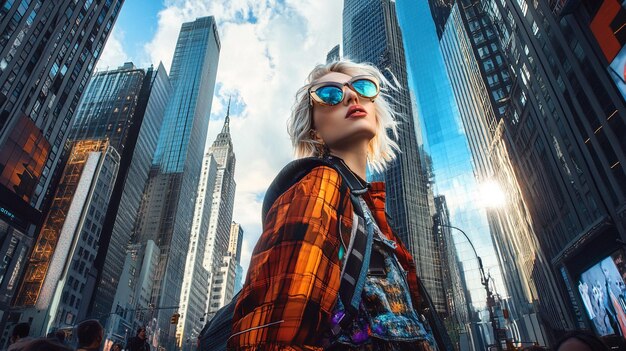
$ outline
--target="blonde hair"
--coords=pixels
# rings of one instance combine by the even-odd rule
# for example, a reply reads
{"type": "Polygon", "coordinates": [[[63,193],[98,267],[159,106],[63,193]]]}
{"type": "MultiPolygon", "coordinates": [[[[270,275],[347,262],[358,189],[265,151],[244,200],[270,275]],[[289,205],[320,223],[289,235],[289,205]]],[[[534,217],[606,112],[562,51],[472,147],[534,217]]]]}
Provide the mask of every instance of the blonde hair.
{"type": "Polygon", "coordinates": [[[392,108],[388,100],[392,98],[388,93],[389,88],[397,90],[396,85],[388,80],[377,68],[370,64],[353,62],[348,60],[342,60],[320,65],[314,68],[307,78],[306,84],[297,91],[295,103],[287,127],[297,158],[313,156],[319,156],[319,142],[312,137],[311,132],[313,127],[312,114],[312,108],[310,104],[309,89],[319,78],[331,72],[343,73],[351,76],[364,75],[370,75],[374,77],[380,82],[381,90],[375,101],[375,105],[377,121],[377,132],[368,145],[368,164],[374,172],[380,172],[384,170],[388,163],[394,159],[399,148],[396,142],[388,135],[387,130],[397,139],[397,128],[396,113],[392,108]]]}

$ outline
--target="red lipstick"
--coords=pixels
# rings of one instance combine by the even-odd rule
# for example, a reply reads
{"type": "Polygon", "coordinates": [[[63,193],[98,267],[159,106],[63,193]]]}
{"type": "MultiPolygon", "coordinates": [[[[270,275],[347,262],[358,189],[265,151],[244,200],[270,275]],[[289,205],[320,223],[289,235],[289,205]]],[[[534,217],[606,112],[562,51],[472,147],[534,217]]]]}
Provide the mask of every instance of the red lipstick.
{"type": "Polygon", "coordinates": [[[351,106],[350,106],[345,117],[346,118],[358,118],[365,117],[367,114],[366,110],[360,105],[353,105],[351,106]]]}

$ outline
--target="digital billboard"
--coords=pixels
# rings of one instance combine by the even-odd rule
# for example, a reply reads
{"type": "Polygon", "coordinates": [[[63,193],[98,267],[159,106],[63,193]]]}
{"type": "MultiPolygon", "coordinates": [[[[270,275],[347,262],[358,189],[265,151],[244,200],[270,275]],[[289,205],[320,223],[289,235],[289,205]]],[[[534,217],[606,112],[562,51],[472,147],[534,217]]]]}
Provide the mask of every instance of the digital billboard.
{"type": "Polygon", "coordinates": [[[606,59],[609,64],[608,68],[610,75],[620,91],[620,92],[626,100],[626,51],[625,47],[626,41],[626,1],[622,0],[604,0],[594,15],[590,24],[590,28],[606,59]]]}
{"type": "Polygon", "coordinates": [[[29,202],[35,191],[35,188],[44,169],[50,149],[50,144],[44,136],[42,132],[31,119],[24,115],[22,115],[13,127],[7,139],[4,144],[0,145],[0,184],[17,194],[24,202],[29,202]]]}
{"type": "Polygon", "coordinates": [[[626,336],[626,286],[624,282],[626,275],[626,260],[622,251],[618,251],[612,255],[605,258],[593,266],[582,273],[578,282],[578,289],[586,312],[592,323],[594,329],[599,336],[617,335],[626,336]]]}

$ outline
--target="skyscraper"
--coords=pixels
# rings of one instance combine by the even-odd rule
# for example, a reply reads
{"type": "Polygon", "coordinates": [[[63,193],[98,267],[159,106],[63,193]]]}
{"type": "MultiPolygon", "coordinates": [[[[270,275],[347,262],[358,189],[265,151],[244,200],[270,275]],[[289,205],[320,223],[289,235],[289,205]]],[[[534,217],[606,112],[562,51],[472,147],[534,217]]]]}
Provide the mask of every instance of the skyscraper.
{"type": "MultiPolygon", "coordinates": [[[[137,242],[145,242],[152,239],[160,249],[159,269],[152,295],[152,304],[161,307],[176,306],[179,302],[181,289],[198,185],[201,173],[202,163],[219,56],[220,44],[214,17],[204,17],[182,25],[175,51],[170,76],[172,87],[172,93],[167,105],[158,142],[133,239],[137,242]]],[[[170,333],[170,319],[172,310],[155,310],[159,328],[159,345],[172,348],[175,342],[174,333],[170,333]]]]}
{"type": "Polygon", "coordinates": [[[435,213],[433,219],[433,230],[437,249],[440,255],[444,289],[446,297],[446,304],[445,309],[441,315],[448,330],[453,342],[458,344],[462,350],[468,347],[469,340],[467,333],[466,324],[470,322],[470,317],[467,300],[467,295],[469,295],[469,291],[466,285],[466,280],[461,276],[462,269],[460,260],[456,250],[450,226],[450,214],[447,205],[445,196],[439,195],[434,198],[435,213]]]}
{"type": "Polygon", "coordinates": [[[206,316],[206,308],[210,282],[209,273],[204,267],[204,257],[215,184],[218,166],[212,154],[206,154],[203,160],[202,172],[198,186],[196,202],[188,253],[187,253],[183,283],[180,295],[180,301],[178,312],[181,316],[176,331],[178,346],[184,350],[190,349],[192,344],[187,341],[198,335],[203,326],[202,322],[206,316]]]}
{"type": "Polygon", "coordinates": [[[102,224],[101,220],[107,207],[117,174],[120,158],[115,148],[111,147],[107,140],[82,140],[74,143],[70,152],[69,157],[53,199],[52,205],[29,259],[22,283],[16,297],[14,312],[21,312],[20,321],[29,322],[34,335],[45,335],[50,329],[71,328],[79,321],[78,317],[85,314],[88,303],[88,299],[82,299],[83,294],[88,294],[89,286],[89,270],[97,253],[102,224]]]}
{"type": "MultiPolygon", "coordinates": [[[[474,162],[481,195],[480,199],[487,207],[487,215],[502,271],[500,281],[506,288],[506,294],[500,293],[499,306],[507,309],[509,313],[502,326],[507,326],[513,339],[533,340],[543,345],[547,343],[537,317],[538,307],[536,303],[539,296],[556,311],[564,305],[555,295],[554,287],[550,288],[550,281],[554,282],[554,276],[545,265],[531,225],[532,220],[528,216],[504,141],[500,122],[506,110],[507,101],[504,97],[510,89],[511,81],[507,66],[490,20],[483,12],[479,4],[470,2],[451,3],[446,11],[436,9],[437,3],[432,1],[433,13],[439,13],[440,17],[434,17],[439,31],[441,48],[460,112],[460,117],[467,135],[474,162]],[[545,282],[546,290],[537,291],[537,281],[545,282]],[[493,198],[503,198],[500,204],[490,204],[493,198]]],[[[549,314],[544,313],[542,318],[548,318],[549,314]]]]}
{"type": "Polygon", "coordinates": [[[336,61],[340,59],[340,45],[338,44],[332,48],[327,54],[326,61],[328,63],[332,63],[330,62],[336,61]]]}
{"type": "MultiPolygon", "coordinates": [[[[224,303],[225,299],[219,290],[214,292],[215,284],[221,284],[223,279],[222,265],[230,263],[223,261],[228,252],[229,245],[236,184],[234,178],[236,160],[229,128],[230,120],[230,103],[225,119],[223,127],[208,151],[217,161],[218,168],[213,197],[213,205],[211,211],[204,261],[204,266],[208,270],[211,281],[208,302],[209,319],[224,303]]],[[[235,265],[229,265],[230,269],[235,270],[235,265]]]]}
{"type": "MultiPolygon", "coordinates": [[[[475,42],[468,40],[486,33],[482,27],[492,21],[492,36],[510,70],[511,82],[509,93],[504,96],[506,109],[499,119],[493,118],[492,142],[489,150],[499,168],[494,172],[499,181],[515,178],[519,188],[508,186],[508,200],[516,209],[513,221],[504,224],[518,231],[513,235],[504,232],[501,242],[509,256],[517,258],[523,282],[530,282],[527,292],[536,302],[549,338],[556,338],[563,330],[592,327],[601,335],[607,331],[594,323],[595,314],[587,309],[588,289],[585,273],[602,263],[605,272],[597,280],[611,281],[609,269],[618,270],[623,252],[619,245],[625,237],[623,211],[625,200],[624,145],[617,136],[624,134],[624,100],[621,91],[623,79],[615,75],[615,66],[623,72],[623,61],[619,59],[623,41],[618,40],[618,28],[626,24],[623,5],[613,0],[584,2],[568,1],[539,2],[486,0],[453,9],[447,25],[451,27],[448,39],[443,35],[451,54],[464,41],[462,54],[451,55],[448,67],[466,76],[467,69],[459,63],[473,61],[486,86],[491,84],[484,77],[487,68],[475,42]],[[474,19],[482,15],[487,21],[474,19]]],[[[478,93],[487,97],[495,92],[483,87],[478,93]]],[[[469,99],[466,89],[464,96],[469,99]]]]}
{"type": "Polygon", "coordinates": [[[244,230],[240,224],[233,221],[231,225],[230,240],[229,244],[228,253],[234,257],[236,264],[236,272],[234,288],[234,293],[236,293],[243,288],[244,273],[241,264],[241,254],[243,239],[244,230]]]}
{"type": "MultiPolygon", "coordinates": [[[[154,345],[155,338],[159,338],[155,328],[157,324],[153,318],[156,306],[151,305],[151,295],[154,285],[159,262],[159,249],[151,239],[144,243],[128,245],[124,263],[118,280],[124,284],[118,284],[115,293],[111,310],[105,329],[104,344],[105,349],[109,348],[113,343],[126,343],[129,331],[135,331],[140,327],[146,327],[146,334],[149,344],[154,345]]],[[[92,316],[97,318],[99,315],[92,316]]]]}
{"type": "Polygon", "coordinates": [[[63,168],[59,161],[67,136],[68,129],[81,96],[122,5],[124,0],[100,1],[76,1],[70,0],[54,1],[30,0],[18,1],[4,1],[0,7],[0,237],[0,253],[5,262],[0,268],[0,330],[4,330],[7,319],[12,317],[8,310],[23,271],[25,261],[44,218],[41,212],[45,210],[54,191],[51,181],[54,170],[63,168]]]}
{"type": "MultiPolygon", "coordinates": [[[[446,213],[450,214],[450,224],[465,229],[488,269],[500,281],[499,266],[492,242],[486,215],[484,210],[475,200],[478,190],[478,183],[475,177],[475,168],[470,150],[468,136],[464,131],[458,108],[442,56],[434,24],[427,20],[414,21],[415,18],[426,19],[431,15],[427,3],[402,0],[396,2],[407,58],[409,85],[414,92],[419,121],[423,131],[424,143],[431,159],[434,179],[435,204],[438,196],[442,196],[446,203],[446,213]]],[[[460,233],[450,232],[456,240],[462,261],[471,260],[474,264],[464,266],[469,269],[466,275],[472,296],[473,307],[484,307],[486,297],[475,268],[476,259],[473,252],[460,233]]]]}
{"type": "Polygon", "coordinates": [[[389,165],[383,175],[375,175],[376,179],[385,178],[387,196],[386,205],[393,227],[412,253],[417,267],[417,272],[436,304],[440,305],[445,304],[441,276],[437,274],[434,240],[432,233],[432,219],[429,205],[428,190],[429,182],[420,135],[417,131],[412,102],[409,96],[405,55],[395,9],[395,1],[387,0],[345,0],[343,11],[343,57],[359,62],[370,62],[379,68],[387,78],[393,81],[392,74],[399,84],[399,90],[392,92],[393,106],[399,117],[399,124],[397,141],[401,150],[394,161],[389,165]]]}
{"type": "MultiPolygon", "coordinates": [[[[624,207],[626,203],[626,148],[624,142],[626,111],[623,92],[623,61],[620,54],[623,44],[619,29],[625,25],[624,7],[618,0],[565,2],[484,1],[484,7],[493,19],[506,57],[516,78],[511,89],[507,114],[503,120],[504,131],[512,160],[539,244],[558,279],[560,295],[571,311],[561,319],[551,318],[549,327],[556,332],[575,327],[597,327],[585,307],[585,298],[583,273],[608,257],[621,255],[620,243],[626,238],[624,207]]],[[[611,268],[607,262],[603,268],[607,270],[611,268]]]]}
{"type": "MultiPolygon", "coordinates": [[[[100,219],[102,226],[99,243],[99,250],[90,273],[95,279],[88,285],[97,293],[90,296],[85,293],[81,298],[90,302],[87,314],[99,318],[106,328],[107,322],[126,255],[126,251],[137,215],[150,167],[163,117],[164,110],[171,88],[166,72],[161,64],[157,70],[150,68],[146,70],[137,68],[131,63],[127,63],[116,69],[96,73],[89,83],[79,106],[70,133],[70,139],[77,140],[96,138],[101,139],[108,138],[110,143],[120,154],[120,166],[113,192],[104,216],[100,219]]],[[[81,315],[79,319],[84,319],[87,315],[81,315]]]]}
{"type": "Polygon", "coordinates": [[[214,313],[218,306],[223,306],[231,301],[237,291],[241,289],[243,284],[242,280],[243,271],[240,263],[241,247],[243,236],[243,230],[239,224],[231,222],[228,252],[222,256],[222,262],[216,276],[214,277],[211,289],[210,313],[214,313]]]}

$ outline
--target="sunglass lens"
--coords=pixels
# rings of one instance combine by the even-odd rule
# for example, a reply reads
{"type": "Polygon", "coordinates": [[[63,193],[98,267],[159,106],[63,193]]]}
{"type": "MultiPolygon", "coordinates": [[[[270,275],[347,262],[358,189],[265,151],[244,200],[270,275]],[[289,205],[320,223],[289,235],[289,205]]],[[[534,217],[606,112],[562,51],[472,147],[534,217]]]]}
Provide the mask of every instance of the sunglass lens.
{"type": "Polygon", "coordinates": [[[378,92],[378,90],[375,83],[370,80],[366,79],[360,79],[353,82],[352,85],[357,92],[361,95],[365,97],[375,97],[378,92]]]}
{"type": "Polygon", "coordinates": [[[331,105],[335,105],[341,102],[343,98],[343,91],[337,87],[333,86],[325,86],[317,89],[315,93],[324,103],[331,105]]]}

